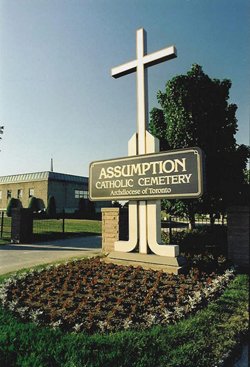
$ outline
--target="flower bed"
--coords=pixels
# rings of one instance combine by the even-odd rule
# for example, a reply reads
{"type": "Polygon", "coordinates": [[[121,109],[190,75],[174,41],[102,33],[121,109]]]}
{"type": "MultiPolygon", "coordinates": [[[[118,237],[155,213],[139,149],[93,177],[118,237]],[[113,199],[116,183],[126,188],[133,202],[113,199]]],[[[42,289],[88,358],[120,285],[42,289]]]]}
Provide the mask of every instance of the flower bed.
{"type": "Polygon", "coordinates": [[[130,267],[107,264],[97,258],[95,259],[74,261],[64,265],[52,266],[45,269],[28,273],[24,275],[14,276],[3,283],[0,288],[0,301],[2,305],[24,320],[30,320],[42,325],[49,325],[53,327],[59,327],[66,331],[85,331],[89,333],[113,331],[128,329],[142,329],[157,325],[164,325],[175,322],[207,304],[211,300],[216,298],[225,288],[234,275],[232,270],[222,271],[223,265],[218,264],[217,272],[208,273],[202,271],[197,267],[191,269],[187,275],[171,275],[160,271],[146,270],[139,267],[130,267]]]}

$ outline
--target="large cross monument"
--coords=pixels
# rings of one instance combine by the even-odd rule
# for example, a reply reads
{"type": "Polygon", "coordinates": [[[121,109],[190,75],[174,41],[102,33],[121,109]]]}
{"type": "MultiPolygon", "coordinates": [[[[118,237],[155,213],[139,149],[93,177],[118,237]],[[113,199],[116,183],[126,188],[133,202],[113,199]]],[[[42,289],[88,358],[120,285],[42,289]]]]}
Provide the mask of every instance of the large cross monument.
{"type": "MultiPolygon", "coordinates": [[[[147,131],[148,123],[148,91],[147,68],[160,63],[177,57],[177,52],[175,47],[171,46],[147,55],[146,31],[142,28],[136,31],[136,59],[111,69],[111,74],[114,78],[118,78],[136,71],[137,101],[137,133],[131,139],[128,145],[129,155],[141,155],[149,153],[155,153],[159,151],[159,141],[147,131]]],[[[148,253],[149,247],[155,254],[165,256],[176,257],[179,252],[178,246],[168,245],[161,245],[160,201],[129,201],[129,241],[119,241],[115,243],[115,251],[130,252],[139,244],[139,252],[144,254],[148,253]]]]}
{"type": "MultiPolygon", "coordinates": [[[[126,260],[153,263],[161,265],[168,265],[170,271],[176,272],[180,270],[183,261],[179,255],[179,247],[175,245],[166,245],[161,243],[161,210],[160,199],[165,198],[169,199],[198,198],[203,194],[203,153],[198,147],[174,150],[165,152],[159,152],[159,140],[153,136],[147,131],[148,121],[147,80],[147,67],[172,59],[177,56],[176,49],[172,46],[150,54],[146,53],[146,32],[142,29],[138,29],[136,40],[136,59],[122,65],[115,67],[111,70],[111,74],[115,79],[136,71],[137,82],[137,130],[128,143],[128,157],[104,161],[98,161],[90,163],[89,198],[94,201],[109,200],[129,200],[129,241],[114,241],[114,251],[109,253],[109,258],[126,260]],[[135,249],[140,250],[135,253],[135,249]],[[152,255],[148,255],[151,251],[152,255]]],[[[117,224],[107,226],[107,228],[116,228],[117,224]]]]}

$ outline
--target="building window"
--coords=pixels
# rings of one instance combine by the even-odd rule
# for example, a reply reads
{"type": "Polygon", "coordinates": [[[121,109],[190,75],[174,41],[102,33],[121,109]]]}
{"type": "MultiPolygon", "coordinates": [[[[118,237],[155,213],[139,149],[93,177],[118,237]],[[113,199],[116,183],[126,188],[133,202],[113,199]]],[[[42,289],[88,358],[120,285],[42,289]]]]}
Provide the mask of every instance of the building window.
{"type": "Polygon", "coordinates": [[[88,191],[80,190],[75,190],[75,198],[77,199],[82,198],[87,199],[88,197],[88,191]]]}
{"type": "Polygon", "coordinates": [[[12,194],[12,191],[11,190],[7,190],[7,199],[11,198],[12,194]]]}
{"type": "Polygon", "coordinates": [[[2,200],[2,191],[0,191],[0,200],[2,200]]]}
{"type": "Polygon", "coordinates": [[[23,190],[22,189],[18,189],[17,192],[17,198],[20,199],[23,197],[23,190]]]}
{"type": "Polygon", "coordinates": [[[34,195],[34,190],[35,189],[31,188],[29,190],[29,197],[33,197],[34,195]]]}

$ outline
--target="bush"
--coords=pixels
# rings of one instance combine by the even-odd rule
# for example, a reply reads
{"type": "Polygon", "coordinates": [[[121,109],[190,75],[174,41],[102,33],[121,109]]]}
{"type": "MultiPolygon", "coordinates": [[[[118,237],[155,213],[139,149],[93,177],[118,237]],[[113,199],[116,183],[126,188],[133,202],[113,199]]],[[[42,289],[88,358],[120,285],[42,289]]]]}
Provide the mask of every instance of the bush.
{"type": "Polygon", "coordinates": [[[22,204],[20,200],[15,198],[11,198],[8,204],[6,212],[7,216],[10,217],[12,216],[12,209],[19,208],[23,207],[22,206],[22,204]]]}
{"type": "MultiPolygon", "coordinates": [[[[204,228],[197,229],[185,231],[173,232],[172,237],[172,243],[180,246],[180,253],[191,254],[203,254],[209,252],[216,256],[223,254],[223,255],[227,255],[227,231],[226,227],[220,226],[214,226],[213,228],[209,227],[204,229],[204,228]]],[[[162,239],[164,243],[169,243],[169,237],[168,233],[162,232],[162,239]]]]}
{"type": "Polygon", "coordinates": [[[84,218],[85,213],[86,209],[86,204],[84,198],[80,198],[79,200],[78,209],[78,213],[80,218],[84,218]]]}
{"type": "Polygon", "coordinates": [[[39,207],[39,200],[35,197],[31,197],[28,208],[33,212],[38,212],[40,208],[39,207]]]}

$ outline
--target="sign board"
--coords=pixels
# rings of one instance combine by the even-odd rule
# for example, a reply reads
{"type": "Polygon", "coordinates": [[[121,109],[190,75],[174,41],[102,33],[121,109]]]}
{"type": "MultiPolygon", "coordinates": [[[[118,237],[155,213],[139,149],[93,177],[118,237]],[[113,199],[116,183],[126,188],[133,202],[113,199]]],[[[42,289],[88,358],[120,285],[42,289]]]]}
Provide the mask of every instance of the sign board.
{"type": "Polygon", "coordinates": [[[203,193],[203,155],[201,150],[197,147],[184,149],[129,157],[103,161],[98,161],[90,163],[89,188],[89,197],[91,201],[116,200],[147,200],[187,198],[199,198],[203,193]]]}

